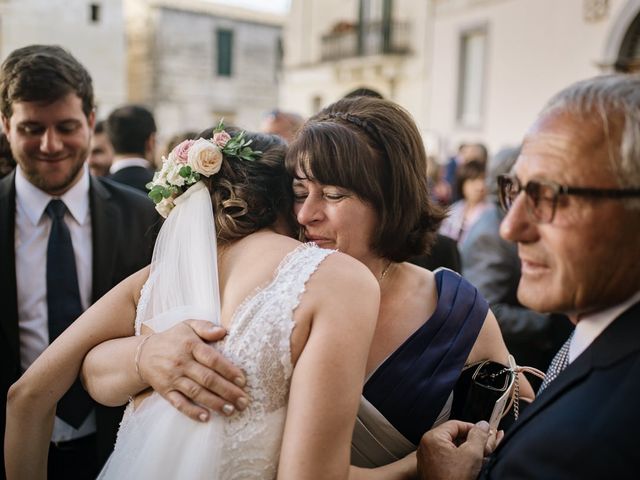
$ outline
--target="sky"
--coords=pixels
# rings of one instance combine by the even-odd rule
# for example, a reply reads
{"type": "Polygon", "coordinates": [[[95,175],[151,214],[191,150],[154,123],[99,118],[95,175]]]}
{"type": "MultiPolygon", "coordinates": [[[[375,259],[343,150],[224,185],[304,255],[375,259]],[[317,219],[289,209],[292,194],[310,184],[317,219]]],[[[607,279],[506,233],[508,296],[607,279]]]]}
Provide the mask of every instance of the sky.
{"type": "Polygon", "coordinates": [[[223,4],[264,11],[282,14],[287,13],[290,5],[290,0],[207,0],[213,3],[223,4]]]}

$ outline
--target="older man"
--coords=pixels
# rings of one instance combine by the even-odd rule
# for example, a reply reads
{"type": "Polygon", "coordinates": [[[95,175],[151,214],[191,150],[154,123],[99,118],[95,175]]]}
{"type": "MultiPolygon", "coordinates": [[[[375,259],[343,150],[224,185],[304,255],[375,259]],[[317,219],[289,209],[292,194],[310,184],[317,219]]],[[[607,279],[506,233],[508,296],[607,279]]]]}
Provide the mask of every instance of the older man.
{"type": "MultiPolygon", "coordinates": [[[[521,267],[516,245],[512,242],[501,238],[499,232],[500,225],[506,214],[500,206],[498,196],[498,176],[510,172],[520,152],[520,147],[502,149],[490,160],[487,173],[486,184],[490,205],[470,228],[459,246],[462,263],[462,273],[485,297],[497,319],[508,349],[520,365],[524,365],[546,370],[551,360],[559,348],[565,341],[572,329],[571,323],[563,316],[538,313],[522,306],[517,299],[517,289],[521,274],[521,267]]],[[[538,378],[531,378],[535,383],[539,385],[538,378]]]]}
{"type": "MultiPolygon", "coordinates": [[[[513,175],[500,178],[500,194],[508,213],[501,226],[501,236],[516,243],[523,270],[517,294],[521,303],[540,312],[564,312],[577,327],[554,360],[548,372],[550,382],[498,446],[480,473],[481,478],[637,478],[640,466],[636,436],[640,428],[640,413],[636,405],[640,390],[640,81],[639,75],[597,77],[573,85],[559,93],[548,104],[526,135],[513,175]]],[[[458,422],[448,422],[424,435],[418,455],[422,478],[473,478],[479,473],[489,433],[485,422],[475,427],[458,422]]]]}

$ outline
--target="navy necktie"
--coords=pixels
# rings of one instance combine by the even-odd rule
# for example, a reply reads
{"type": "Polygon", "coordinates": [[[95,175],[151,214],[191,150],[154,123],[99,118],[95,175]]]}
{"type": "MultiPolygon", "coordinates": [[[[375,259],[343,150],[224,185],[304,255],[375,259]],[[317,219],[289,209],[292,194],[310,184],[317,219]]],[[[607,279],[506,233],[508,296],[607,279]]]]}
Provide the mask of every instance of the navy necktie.
{"type": "Polygon", "coordinates": [[[569,351],[572,339],[576,330],[574,329],[559,351],[555,355],[545,375],[545,377],[537,393],[539,395],[569,364],[569,351]]]}
{"type": "MultiPolygon", "coordinates": [[[[49,342],[53,342],[83,311],[79,290],[74,251],[69,229],[64,221],[64,216],[67,209],[63,201],[54,199],[47,205],[46,212],[51,219],[51,229],[47,249],[47,261],[46,270],[49,342]]],[[[73,385],[58,403],[56,415],[74,428],[79,428],[93,408],[93,402],[77,378],[73,385]]]]}

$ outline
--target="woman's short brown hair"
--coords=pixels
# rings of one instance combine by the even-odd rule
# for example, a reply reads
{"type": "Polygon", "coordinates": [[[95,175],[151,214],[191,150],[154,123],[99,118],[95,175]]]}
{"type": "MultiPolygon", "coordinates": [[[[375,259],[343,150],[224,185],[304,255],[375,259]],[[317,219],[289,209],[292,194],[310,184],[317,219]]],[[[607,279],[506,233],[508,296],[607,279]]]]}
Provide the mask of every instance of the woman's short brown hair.
{"type": "MultiPolygon", "coordinates": [[[[291,217],[292,203],[291,183],[292,179],[285,170],[284,163],[286,144],[282,139],[274,135],[247,132],[246,137],[252,141],[251,149],[263,152],[255,160],[247,160],[232,156],[225,156],[220,171],[214,175],[204,179],[211,195],[218,242],[224,244],[244,237],[263,228],[272,226],[281,215],[291,217]]],[[[198,136],[204,138],[211,138],[213,129],[208,129],[198,136]]],[[[235,128],[226,128],[227,133],[234,136],[241,132],[235,128]]]]}
{"type": "Polygon", "coordinates": [[[339,186],[353,191],[362,200],[373,206],[380,218],[380,226],[370,246],[380,255],[395,261],[404,261],[413,256],[427,254],[435,238],[435,234],[444,215],[442,211],[431,199],[427,188],[426,169],[426,155],[421,136],[410,114],[394,102],[370,97],[358,97],[340,100],[327,107],[307,121],[289,147],[285,164],[290,175],[299,176],[300,171],[308,178],[322,184],[339,186]]]}

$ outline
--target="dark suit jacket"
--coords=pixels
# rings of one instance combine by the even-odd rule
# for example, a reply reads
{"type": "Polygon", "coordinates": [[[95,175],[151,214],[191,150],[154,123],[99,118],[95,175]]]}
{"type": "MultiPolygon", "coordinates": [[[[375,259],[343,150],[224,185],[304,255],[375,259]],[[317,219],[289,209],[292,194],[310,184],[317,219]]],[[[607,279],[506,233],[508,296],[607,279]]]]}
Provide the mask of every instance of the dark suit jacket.
{"type": "MultiPolygon", "coordinates": [[[[92,302],[94,302],[119,282],[150,262],[153,244],[159,221],[152,202],[134,190],[104,179],[92,177],[90,181],[90,205],[93,243],[92,302]]],[[[14,244],[15,210],[15,172],[0,180],[0,421],[3,446],[6,409],[6,397],[9,386],[17,380],[21,374],[14,244]]],[[[96,411],[98,434],[99,458],[104,462],[112,449],[122,410],[118,408],[100,407],[96,411]]],[[[1,462],[0,478],[4,478],[3,447],[0,451],[1,462]]]]}
{"type": "Polygon", "coordinates": [[[148,191],[146,187],[146,184],[152,181],[155,171],[150,168],[146,168],[139,166],[131,166],[122,169],[108,176],[109,179],[132,187],[142,191],[146,194],[148,191]]]}
{"type": "Polygon", "coordinates": [[[640,412],[637,405],[640,397],[640,303],[637,303],[614,321],[575,361],[570,364],[528,408],[507,434],[486,465],[480,477],[497,479],[636,479],[640,471],[640,457],[637,437],[640,430],[640,412]]]}

